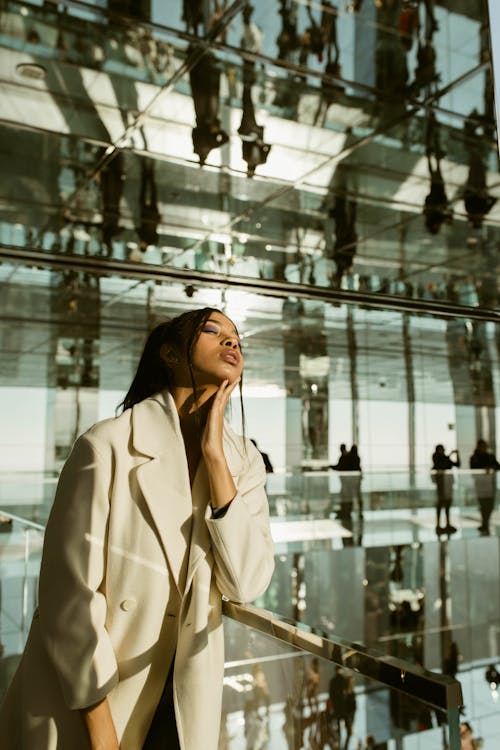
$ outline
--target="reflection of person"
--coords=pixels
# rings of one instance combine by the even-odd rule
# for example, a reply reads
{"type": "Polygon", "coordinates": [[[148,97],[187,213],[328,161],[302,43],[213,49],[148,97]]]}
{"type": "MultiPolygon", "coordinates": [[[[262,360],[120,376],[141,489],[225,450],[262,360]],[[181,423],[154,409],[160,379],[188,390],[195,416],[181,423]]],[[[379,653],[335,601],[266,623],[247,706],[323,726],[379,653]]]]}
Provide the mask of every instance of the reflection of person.
{"type": "Polygon", "coordinates": [[[344,718],[343,716],[346,732],[346,736],[344,744],[344,750],[348,750],[349,742],[352,735],[354,720],[356,709],[356,701],[354,677],[352,675],[347,678],[347,682],[344,697],[344,718]]]}
{"type": "Polygon", "coordinates": [[[338,736],[340,737],[341,731],[341,722],[345,719],[347,711],[346,698],[348,687],[348,679],[341,666],[336,666],[334,675],[331,679],[329,685],[329,697],[331,705],[331,718],[337,725],[338,736]]]}
{"type": "Polygon", "coordinates": [[[348,455],[348,471],[352,473],[345,478],[348,480],[349,486],[350,502],[351,508],[354,501],[357,501],[359,518],[363,519],[363,506],[361,492],[361,465],[357,447],[356,445],[352,445],[348,455]]]}
{"type": "Polygon", "coordinates": [[[500,466],[494,454],[487,451],[487,443],[483,439],[479,439],[475,450],[470,459],[470,468],[474,470],[481,470],[474,474],[474,481],[476,492],[481,514],[481,524],[478,530],[483,534],[488,534],[490,518],[494,508],[496,489],[496,480],[495,471],[500,470],[500,466]]]}
{"type": "Polygon", "coordinates": [[[473,731],[471,725],[466,721],[460,724],[460,728],[461,750],[476,750],[479,746],[477,742],[473,736],[473,731]]]}
{"type": "Polygon", "coordinates": [[[439,140],[439,136],[438,125],[434,114],[432,112],[428,117],[426,132],[426,151],[430,181],[430,190],[425,199],[424,209],[425,225],[430,234],[435,234],[439,233],[442,224],[451,220],[451,214],[441,170],[440,164],[443,154],[439,140]]]}
{"type": "Polygon", "coordinates": [[[220,71],[215,57],[212,52],[206,52],[200,59],[200,46],[192,45],[188,50],[191,60],[195,60],[190,69],[189,74],[196,119],[196,125],[192,131],[193,150],[199,157],[201,166],[203,166],[211,150],[223,146],[228,140],[228,135],[221,127],[219,115],[220,71]]]}
{"type": "Polygon", "coordinates": [[[479,115],[474,108],[464,123],[465,144],[468,155],[469,170],[467,180],[464,189],[464,205],[469,220],[474,228],[479,229],[482,225],[484,218],[494,205],[497,199],[489,195],[487,185],[487,172],[483,147],[483,140],[477,130],[479,126],[479,115]]]}
{"type": "Polygon", "coordinates": [[[460,655],[457,643],[455,641],[451,641],[448,646],[445,657],[443,658],[442,667],[442,673],[451,677],[455,678],[458,670],[460,655]]]}
{"type": "Polygon", "coordinates": [[[340,477],[340,509],[337,515],[339,519],[346,519],[350,518],[352,504],[349,506],[348,482],[346,481],[346,477],[343,472],[348,471],[348,463],[349,455],[345,444],[343,443],[339,445],[340,455],[336,465],[329,465],[329,468],[341,472],[340,477]]]}
{"type": "Polygon", "coordinates": [[[340,472],[340,481],[341,485],[340,496],[340,509],[337,517],[343,520],[350,520],[354,500],[357,501],[360,519],[363,519],[363,512],[361,492],[361,468],[360,459],[356,445],[352,445],[350,451],[347,451],[346,446],[343,442],[340,446],[340,456],[336,465],[329,465],[329,468],[340,472]]]}
{"type": "Polygon", "coordinates": [[[150,334],[120,416],[97,424],[79,438],[64,466],[46,532],[40,577],[39,611],[35,614],[25,652],[1,712],[2,746],[5,750],[105,747],[109,750],[166,747],[187,750],[216,749],[220,723],[223,674],[222,594],[235,601],[251,601],[266,589],[273,567],[273,551],[269,528],[264,465],[254,445],[235,434],[224,420],[224,410],[241,377],[243,363],[238,334],[231,320],[215,309],[192,310],[156,327],[150,334]]]}
{"type": "Polygon", "coordinates": [[[314,657],[311,661],[306,675],[305,690],[305,697],[307,702],[311,708],[318,709],[318,698],[320,677],[319,664],[318,658],[314,657]]]}
{"type": "Polygon", "coordinates": [[[453,475],[449,473],[452,468],[460,466],[460,457],[458,451],[453,451],[446,456],[444,446],[438,443],[432,456],[432,478],[436,486],[436,494],[437,498],[436,509],[436,534],[444,533],[451,534],[456,532],[456,528],[450,524],[450,508],[452,503],[453,487],[453,475]],[[446,527],[441,527],[440,522],[442,509],[444,510],[446,521],[446,527]],[[455,460],[450,459],[452,455],[455,455],[455,460]]]}

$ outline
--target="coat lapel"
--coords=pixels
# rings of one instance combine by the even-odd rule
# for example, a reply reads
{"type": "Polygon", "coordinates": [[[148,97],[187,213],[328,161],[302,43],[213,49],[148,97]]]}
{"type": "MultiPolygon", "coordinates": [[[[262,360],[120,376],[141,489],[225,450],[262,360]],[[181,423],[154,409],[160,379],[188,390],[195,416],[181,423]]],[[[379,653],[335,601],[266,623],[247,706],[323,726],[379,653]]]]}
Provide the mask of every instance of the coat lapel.
{"type": "MultiPolygon", "coordinates": [[[[209,484],[204,459],[200,460],[191,491],[186,454],[177,412],[172,396],[167,390],[136,404],[132,411],[133,446],[135,450],[151,458],[138,467],[137,474],[139,485],[158,531],[173,576],[180,594],[184,594],[191,584],[195,571],[210,549],[210,536],[205,519],[211,517],[209,484]]],[[[229,467],[236,484],[242,468],[242,457],[231,429],[224,425],[224,450],[229,467]]]]}
{"type": "Polygon", "coordinates": [[[192,533],[188,567],[185,588],[185,592],[189,589],[195,571],[200,562],[207,554],[210,548],[210,535],[205,521],[205,517],[211,517],[211,510],[209,506],[210,495],[209,484],[206,468],[203,458],[201,458],[198,467],[193,484],[192,493],[192,533]]]}
{"type": "Polygon", "coordinates": [[[187,572],[188,552],[190,544],[192,519],[192,502],[187,461],[176,408],[170,393],[166,391],[144,400],[132,408],[133,445],[135,450],[151,458],[137,468],[137,476],[138,482],[155,524],[179,593],[183,594],[187,572]]]}

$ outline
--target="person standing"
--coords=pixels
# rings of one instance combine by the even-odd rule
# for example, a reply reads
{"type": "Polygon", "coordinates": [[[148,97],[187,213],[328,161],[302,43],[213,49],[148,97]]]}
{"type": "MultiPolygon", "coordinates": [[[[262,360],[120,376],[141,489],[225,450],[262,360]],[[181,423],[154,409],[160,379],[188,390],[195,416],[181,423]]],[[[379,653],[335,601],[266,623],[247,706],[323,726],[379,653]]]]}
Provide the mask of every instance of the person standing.
{"type": "Polygon", "coordinates": [[[329,698],[331,706],[331,719],[335,722],[339,740],[341,736],[341,722],[345,721],[347,710],[346,699],[349,687],[348,679],[341,666],[336,666],[334,675],[332,677],[329,684],[329,698]]]}
{"type": "Polygon", "coordinates": [[[350,519],[352,507],[352,502],[350,496],[350,489],[347,475],[344,473],[348,471],[349,463],[349,453],[347,450],[346,444],[343,443],[339,445],[340,455],[336,465],[329,465],[329,468],[339,472],[340,486],[340,508],[337,514],[337,517],[342,520],[350,519]]]}
{"type": "Polygon", "coordinates": [[[437,444],[432,457],[432,479],[436,486],[436,532],[439,536],[442,533],[452,534],[456,532],[456,528],[450,523],[450,509],[452,504],[453,488],[453,476],[449,471],[454,467],[460,467],[460,457],[457,450],[452,451],[449,455],[446,455],[443,444],[437,444]],[[440,527],[441,512],[444,510],[446,526],[440,527]],[[455,455],[454,461],[450,456],[455,455]]]}
{"type": "Polygon", "coordinates": [[[357,503],[358,508],[359,520],[363,520],[363,504],[361,492],[361,481],[362,477],[360,457],[358,451],[357,445],[353,444],[348,455],[348,469],[351,473],[348,477],[350,484],[351,508],[354,501],[357,503]]]}
{"type": "Polygon", "coordinates": [[[481,515],[481,523],[479,527],[480,533],[484,535],[489,534],[489,528],[490,518],[494,508],[495,503],[496,485],[496,477],[495,473],[500,467],[495,455],[487,450],[488,446],[485,440],[479,439],[474,452],[470,458],[470,467],[474,472],[474,481],[476,493],[481,515]]]}
{"type": "Polygon", "coordinates": [[[241,381],[243,362],[239,335],[232,321],[214,308],[188,311],[156,327],[148,338],[120,416],[97,423],[77,440],[63,468],[46,530],[40,574],[39,607],[34,616],[24,654],[0,712],[3,750],[101,750],[158,750],[217,750],[220,725],[224,665],[221,597],[240,602],[253,600],[267,589],[274,567],[263,459],[249,440],[234,433],[223,417],[231,394],[241,381]]]}

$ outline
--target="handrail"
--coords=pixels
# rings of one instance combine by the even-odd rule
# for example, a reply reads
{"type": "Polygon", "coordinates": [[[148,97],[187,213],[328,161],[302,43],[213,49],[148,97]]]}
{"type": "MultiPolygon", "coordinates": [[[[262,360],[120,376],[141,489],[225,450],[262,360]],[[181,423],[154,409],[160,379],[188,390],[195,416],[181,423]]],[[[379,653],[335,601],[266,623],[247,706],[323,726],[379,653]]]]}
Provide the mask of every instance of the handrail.
{"type": "Polygon", "coordinates": [[[62,270],[66,268],[103,275],[115,274],[124,278],[132,278],[138,282],[148,280],[186,282],[200,286],[215,286],[219,288],[240,290],[284,299],[292,295],[298,298],[313,299],[327,303],[359,304],[369,308],[430,315],[445,318],[460,318],[496,322],[500,322],[500,310],[483,307],[471,307],[453,302],[412,298],[376,292],[365,292],[325,287],[316,287],[301,283],[271,280],[167,266],[150,263],[142,265],[134,261],[105,258],[99,256],[67,255],[27,246],[21,247],[0,241],[0,259],[19,265],[33,265],[54,270],[62,270]]]}
{"type": "Polygon", "coordinates": [[[458,710],[463,704],[462,688],[460,682],[450,676],[434,673],[398,658],[376,652],[361,645],[337,638],[327,638],[315,633],[304,624],[290,621],[276,614],[249,604],[238,604],[224,599],[222,609],[224,616],[315,656],[345,667],[363,676],[374,680],[391,689],[395,689],[419,700],[435,709],[443,711],[458,710]]]}
{"type": "Polygon", "coordinates": [[[37,530],[40,531],[45,532],[45,526],[29,520],[10,513],[0,508],[0,515],[5,518],[37,530]]]}

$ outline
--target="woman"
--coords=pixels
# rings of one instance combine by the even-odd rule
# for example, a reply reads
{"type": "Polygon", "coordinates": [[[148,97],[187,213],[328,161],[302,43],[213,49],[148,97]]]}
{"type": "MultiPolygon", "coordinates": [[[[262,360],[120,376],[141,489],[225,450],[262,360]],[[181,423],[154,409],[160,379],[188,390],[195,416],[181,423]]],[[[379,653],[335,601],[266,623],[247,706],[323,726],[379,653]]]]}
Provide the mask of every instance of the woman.
{"type": "Polygon", "coordinates": [[[39,600],[24,655],[1,711],[2,747],[6,750],[132,750],[162,748],[189,750],[216,750],[219,731],[223,673],[222,595],[237,601],[253,600],[267,588],[273,569],[273,552],[264,487],[266,475],[261,456],[250,441],[236,435],[224,421],[224,410],[244,368],[239,336],[232,322],[218,310],[206,308],[186,313],[157,327],[150,334],[120,416],[97,424],[78,439],[62,471],[46,532],[40,577],[39,600]]]}
{"type": "Polygon", "coordinates": [[[436,486],[436,532],[439,536],[441,533],[452,534],[456,532],[456,528],[450,523],[450,509],[452,504],[453,494],[453,477],[450,471],[453,467],[460,467],[460,459],[458,451],[453,451],[446,456],[444,446],[438,443],[432,456],[432,480],[436,486]],[[441,528],[440,522],[442,509],[444,510],[446,526],[441,528]],[[451,455],[455,455],[455,460],[451,460],[451,455]]]}

